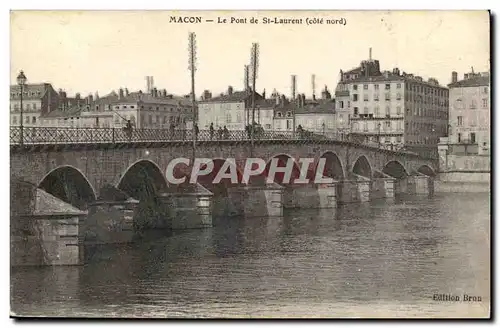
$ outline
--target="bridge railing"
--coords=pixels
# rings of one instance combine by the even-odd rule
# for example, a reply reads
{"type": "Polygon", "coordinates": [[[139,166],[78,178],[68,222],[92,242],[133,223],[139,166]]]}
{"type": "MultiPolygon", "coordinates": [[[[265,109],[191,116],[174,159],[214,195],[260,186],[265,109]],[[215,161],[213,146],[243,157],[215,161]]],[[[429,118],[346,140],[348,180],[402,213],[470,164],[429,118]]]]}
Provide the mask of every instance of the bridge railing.
{"type": "MultiPolygon", "coordinates": [[[[122,143],[147,142],[184,141],[189,141],[193,140],[193,130],[177,130],[173,131],[166,129],[136,129],[128,130],[121,128],[74,128],[66,127],[62,128],[58,127],[24,127],[21,133],[20,127],[10,127],[10,145],[21,145],[21,135],[22,133],[22,144],[29,145],[64,144],[77,144],[122,143]]],[[[264,131],[255,131],[254,140],[327,140],[344,141],[359,145],[364,145],[369,147],[389,150],[393,150],[397,152],[408,153],[401,149],[391,149],[386,145],[367,142],[360,142],[354,138],[347,134],[341,134],[328,132],[322,133],[307,131],[264,131]]],[[[207,130],[200,130],[196,138],[198,141],[237,140],[246,141],[250,140],[251,136],[249,131],[241,130],[224,131],[218,130],[211,131],[207,130]]]]}
{"type": "MultiPolygon", "coordinates": [[[[22,144],[67,144],[90,143],[111,143],[144,142],[179,141],[188,141],[193,140],[193,130],[177,130],[173,131],[166,129],[136,129],[128,130],[121,128],[79,128],[37,127],[24,127],[22,131],[22,144]]],[[[247,131],[218,131],[200,130],[196,138],[198,141],[221,140],[250,140],[252,135],[247,131]]],[[[253,138],[256,140],[269,140],[322,139],[323,137],[312,134],[308,134],[288,131],[259,131],[254,134],[253,138]]],[[[20,127],[10,127],[10,145],[21,144],[21,131],[20,127]]]]}

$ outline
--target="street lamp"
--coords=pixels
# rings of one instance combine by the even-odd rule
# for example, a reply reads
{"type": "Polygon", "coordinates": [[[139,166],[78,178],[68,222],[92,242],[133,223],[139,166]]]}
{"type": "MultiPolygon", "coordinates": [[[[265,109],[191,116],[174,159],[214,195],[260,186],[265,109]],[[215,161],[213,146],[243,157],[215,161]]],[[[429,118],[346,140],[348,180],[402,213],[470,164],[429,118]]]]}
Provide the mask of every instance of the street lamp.
{"type": "Polygon", "coordinates": [[[23,145],[23,118],[23,92],[27,79],[22,69],[17,77],[17,82],[20,87],[20,145],[23,145]]]}
{"type": "Polygon", "coordinates": [[[378,139],[377,137],[378,141],[377,139],[378,143],[378,148],[382,147],[381,146],[380,139],[380,133],[381,123],[378,123],[378,139]]]}

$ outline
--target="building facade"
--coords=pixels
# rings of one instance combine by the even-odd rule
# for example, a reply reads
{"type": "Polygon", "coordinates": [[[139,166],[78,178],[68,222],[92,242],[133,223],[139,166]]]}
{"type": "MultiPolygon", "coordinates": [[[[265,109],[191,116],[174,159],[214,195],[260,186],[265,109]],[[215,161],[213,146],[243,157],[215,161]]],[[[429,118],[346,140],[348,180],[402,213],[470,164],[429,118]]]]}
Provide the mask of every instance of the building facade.
{"type": "MultiPolygon", "coordinates": [[[[23,87],[23,94],[22,98],[23,106],[23,125],[27,127],[38,126],[40,122],[40,117],[58,108],[59,106],[59,96],[50,83],[42,83],[40,84],[28,84],[23,87]]],[[[17,126],[21,124],[20,120],[21,112],[20,108],[21,104],[21,87],[17,85],[10,85],[10,124],[13,126],[17,126]]]]}
{"type": "MultiPolygon", "coordinates": [[[[61,108],[41,118],[43,126],[69,127],[118,128],[125,127],[129,119],[133,127],[141,129],[186,129],[187,122],[192,120],[193,113],[191,99],[184,97],[177,97],[167,94],[166,90],[161,91],[154,89],[147,93],[141,91],[129,93],[127,89],[119,89],[118,93],[114,91],[103,97],[95,97],[91,95],[69,108],[61,108]]],[[[71,105],[70,101],[66,102],[71,105]]]]}
{"type": "Polygon", "coordinates": [[[490,129],[490,119],[491,115],[490,108],[490,73],[473,73],[464,74],[463,80],[458,81],[458,77],[456,72],[452,72],[452,83],[448,85],[450,92],[449,98],[450,106],[449,129],[448,142],[451,144],[462,144],[477,145],[475,152],[478,154],[490,154],[490,149],[491,136],[490,129]]]}
{"type": "Polygon", "coordinates": [[[403,149],[427,155],[437,156],[437,146],[440,137],[445,136],[447,132],[449,92],[447,88],[440,86],[437,80],[431,78],[426,81],[422,78],[413,74],[401,73],[397,67],[391,71],[381,71],[379,61],[370,59],[362,62],[360,66],[347,72],[340,72],[340,80],[336,89],[336,108],[339,133],[345,134],[364,142],[372,142],[389,149],[403,149]]]}
{"type": "Polygon", "coordinates": [[[201,130],[208,130],[212,123],[215,129],[226,127],[229,130],[244,130],[246,126],[252,122],[252,116],[255,116],[255,122],[259,124],[266,130],[272,129],[273,115],[273,111],[272,100],[265,99],[265,92],[262,96],[255,91],[255,112],[252,111],[252,91],[233,91],[232,87],[229,87],[227,93],[213,98],[207,98],[210,94],[206,92],[203,98],[198,105],[198,125],[201,130]]]}

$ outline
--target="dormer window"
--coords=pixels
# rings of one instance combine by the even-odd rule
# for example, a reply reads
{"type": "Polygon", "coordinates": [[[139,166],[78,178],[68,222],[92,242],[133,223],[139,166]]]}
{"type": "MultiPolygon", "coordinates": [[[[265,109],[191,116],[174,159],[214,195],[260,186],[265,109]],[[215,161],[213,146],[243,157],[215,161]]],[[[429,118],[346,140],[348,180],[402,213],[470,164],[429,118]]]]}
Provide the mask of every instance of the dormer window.
{"type": "Polygon", "coordinates": [[[286,114],[287,117],[291,117],[291,113],[289,110],[286,114]]]}

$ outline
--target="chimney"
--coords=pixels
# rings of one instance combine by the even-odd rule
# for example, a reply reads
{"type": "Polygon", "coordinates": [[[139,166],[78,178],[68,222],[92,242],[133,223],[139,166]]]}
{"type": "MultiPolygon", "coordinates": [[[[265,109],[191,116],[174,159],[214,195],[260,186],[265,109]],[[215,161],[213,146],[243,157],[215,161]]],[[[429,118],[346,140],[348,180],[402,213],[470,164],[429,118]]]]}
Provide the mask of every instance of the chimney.
{"type": "Polygon", "coordinates": [[[280,105],[282,109],[285,105],[286,99],[285,95],[281,95],[281,100],[280,105]]]}
{"type": "Polygon", "coordinates": [[[233,93],[233,87],[232,86],[228,86],[228,87],[227,91],[228,95],[232,95],[233,93]]]}
{"type": "Polygon", "coordinates": [[[277,94],[275,98],[276,104],[277,106],[280,105],[280,99],[281,99],[277,94]]]}
{"type": "Polygon", "coordinates": [[[262,93],[263,100],[264,99],[266,98],[266,93],[265,88],[262,93]]]}
{"type": "Polygon", "coordinates": [[[209,90],[204,90],[203,95],[203,99],[206,100],[211,99],[211,95],[212,96],[209,90]]]}
{"type": "Polygon", "coordinates": [[[456,71],[452,71],[452,76],[451,83],[456,83],[458,80],[458,73],[456,71]]]}
{"type": "Polygon", "coordinates": [[[81,98],[80,93],[76,93],[75,95],[75,99],[78,100],[82,99],[81,98]]]}
{"type": "Polygon", "coordinates": [[[369,51],[369,59],[371,62],[372,58],[372,49],[370,46],[369,51]]]}
{"type": "Polygon", "coordinates": [[[167,90],[165,89],[163,89],[162,94],[162,95],[165,99],[167,96],[167,90]]]}
{"type": "Polygon", "coordinates": [[[128,96],[129,96],[129,92],[128,88],[125,88],[125,95],[128,96]]]}
{"type": "Polygon", "coordinates": [[[155,88],[151,88],[150,93],[152,97],[155,97],[155,88]]]}
{"type": "Polygon", "coordinates": [[[99,99],[99,95],[97,91],[95,93],[95,100],[97,101],[99,99]]]}
{"type": "Polygon", "coordinates": [[[59,97],[64,98],[63,94],[64,96],[64,94],[62,89],[59,89],[58,91],[59,97]]]}
{"type": "Polygon", "coordinates": [[[147,89],[146,87],[148,94],[151,90],[150,77],[148,76],[145,77],[146,81],[147,89]]]}
{"type": "Polygon", "coordinates": [[[291,98],[293,101],[296,97],[296,75],[292,75],[291,78],[291,98]]]}
{"type": "Polygon", "coordinates": [[[306,98],[305,94],[302,94],[301,99],[302,97],[302,108],[304,108],[306,104],[306,98]]]}
{"type": "Polygon", "coordinates": [[[91,94],[90,93],[88,97],[89,100],[89,104],[92,104],[93,102],[93,95],[91,94]]]}
{"type": "Polygon", "coordinates": [[[124,97],[124,91],[121,87],[119,90],[119,99],[125,98],[124,97]]]}

